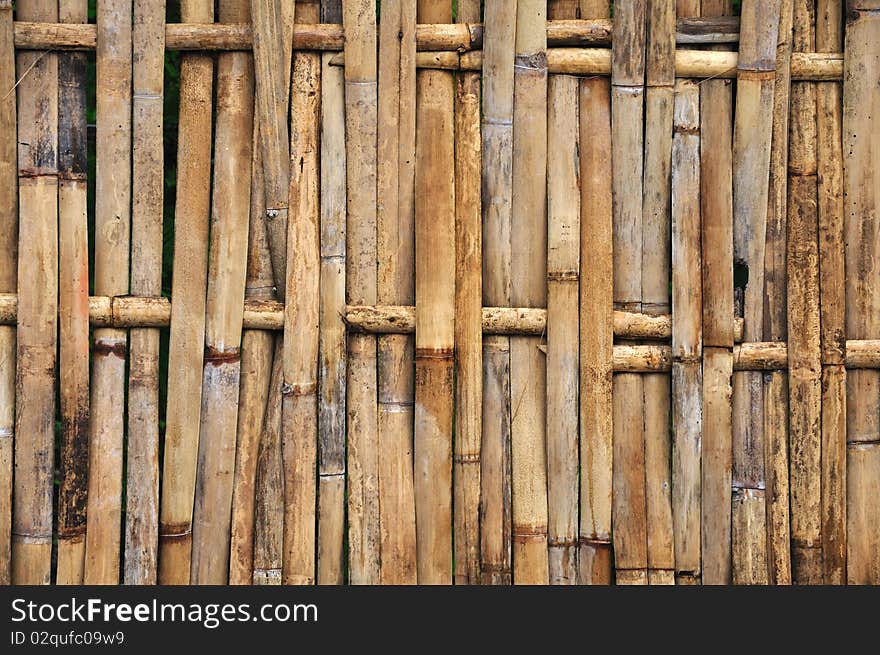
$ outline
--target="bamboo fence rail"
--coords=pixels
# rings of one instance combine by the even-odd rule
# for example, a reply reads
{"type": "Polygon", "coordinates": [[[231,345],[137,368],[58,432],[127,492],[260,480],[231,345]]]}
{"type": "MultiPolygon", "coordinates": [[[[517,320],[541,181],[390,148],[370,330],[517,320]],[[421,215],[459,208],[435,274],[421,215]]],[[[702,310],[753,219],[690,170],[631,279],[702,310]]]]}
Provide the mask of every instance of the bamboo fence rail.
{"type": "Polygon", "coordinates": [[[876,0],[745,0],[737,17],[729,0],[618,0],[578,0],[367,0],[220,0],[181,0],[182,22],[165,24],[165,0],[101,0],[94,25],[80,0],[0,0],[0,483],[0,584],[880,584],[880,288],[874,263],[880,256],[876,203],[880,193],[880,3],[876,0]],[[165,54],[181,50],[175,202],[169,223],[166,207],[165,54]],[[89,139],[87,80],[91,61],[96,69],[95,139],[89,139]]]}

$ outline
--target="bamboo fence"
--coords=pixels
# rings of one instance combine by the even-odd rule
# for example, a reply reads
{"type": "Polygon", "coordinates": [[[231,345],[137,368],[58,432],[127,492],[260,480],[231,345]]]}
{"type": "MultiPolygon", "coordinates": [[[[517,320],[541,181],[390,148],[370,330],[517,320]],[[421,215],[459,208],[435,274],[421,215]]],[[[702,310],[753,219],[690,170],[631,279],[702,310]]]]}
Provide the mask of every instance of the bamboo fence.
{"type": "Polygon", "coordinates": [[[457,0],[220,0],[180,0],[182,23],[165,23],[166,0],[99,0],[93,25],[82,0],[0,0],[0,534],[0,584],[880,584],[880,305],[878,203],[880,189],[880,3],[876,0],[744,0],[738,17],[726,0],[457,0]],[[166,53],[181,51],[176,166],[166,156],[166,53]],[[174,203],[165,202],[166,170],[176,170],[174,203]],[[97,82],[94,108],[86,91],[91,66],[97,82]],[[94,140],[86,118],[95,109],[94,140]]]}

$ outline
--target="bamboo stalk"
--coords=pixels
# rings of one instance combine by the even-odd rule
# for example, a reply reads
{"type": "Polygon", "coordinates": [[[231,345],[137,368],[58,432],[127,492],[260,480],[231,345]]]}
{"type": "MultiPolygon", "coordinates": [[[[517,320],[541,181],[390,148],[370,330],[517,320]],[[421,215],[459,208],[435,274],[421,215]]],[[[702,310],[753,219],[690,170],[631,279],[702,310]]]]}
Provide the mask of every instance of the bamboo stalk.
{"type": "MultiPolygon", "coordinates": [[[[611,530],[612,526],[612,394],[614,322],[613,303],[611,123],[610,81],[593,77],[579,81],[581,195],[580,202],[580,257],[582,262],[590,261],[590,265],[583,267],[580,290],[580,440],[581,474],[578,581],[587,584],[610,584],[612,580],[611,530]]],[[[580,0],[581,16],[610,17],[610,3],[606,0],[580,0]]]]}
{"type": "MultiPolygon", "coordinates": [[[[875,0],[856,0],[847,4],[845,71],[843,89],[843,130],[846,267],[846,335],[854,339],[874,339],[880,336],[880,286],[877,282],[874,264],[880,257],[880,241],[876,221],[878,189],[880,185],[880,154],[873,122],[880,107],[880,94],[876,91],[880,76],[880,59],[876,47],[880,34],[880,3],[875,0]]],[[[880,477],[877,461],[877,437],[880,427],[879,372],[851,370],[847,377],[847,581],[851,584],[880,584],[880,524],[875,500],[880,477]]]]}
{"type": "MultiPolygon", "coordinates": [[[[481,133],[480,129],[481,77],[478,73],[465,73],[456,77],[455,138],[456,248],[455,307],[455,411],[454,496],[453,500],[455,561],[454,580],[456,584],[478,584],[480,580],[480,510],[482,407],[482,246],[481,223],[481,133]]],[[[458,2],[457,22],[470,23],[480,20],[480,3],[476,0],[458,2]]]]}
{"type": "MultiPolygon", "coordinates": [[[[173,275],[174,293],[178,300],[172,307],[169,355],[168,397],[159,534],[159,583],[164,584],[189,584],[191,571],[192,521],[196,482],[205,328],[205,307],[210,195],[210,175],[212,115],[213,57],[191,54],[182,58],[181,65],[177,195],[175,211],[175,230],[173,275]]],[[[182,19],[213,21],[213,5],[188,0],[181,3],[182,19]]]]}
{"type": "MultiPolygon", "coordinates": [[[[386,1],[380,25],[378,65],[378,182],[377,199],[378,299],[380,303],[414,303],[414,275],[416,96],[415,46],[416,3],[412,0],[386,1]]],[[[381,582],[388,584],[415,584],[417,575],[416,554],[416,518],[413,480],[414,370],[413,338],[401,335],[387,335],[378,338],[379,421],[379,489],[381,548],[381,582]]]]}
{"type": "MultiPolygon", "coordinates": [[[[163,141],[164,14],[165,2],[150,0],[138,0],[134,3],[133,52],[139,53],[133,61],[132,240],[139,245],[131,251],[131,294],[159,298],[162,291],[163,207],[164,178],[162,157],[163,141]]],[[[157,579],[159,484],[159,329],[135,329],[130,332],[128,431],[129,436],[126,469],[126,503],[124,584],[155,584],[157,579]]]]}
{"type": "MultiPolygon", "coordinates": [[[[377,236],[376,232],[377,146],[377,43],[375,5],[369,0],[354,0],[343,3],[343,21],[346,32],[346,54],[358,64],[345,68],[347,209],[346,247],[347,257],[346,279],[347,299],[350,303],[374,303],[377,298],[377,236]]],[[[378,485],[377,349],[375,335],[350,335],[348,341],[348,375],[347,379],[349,575],[353,584],[374,584],[379,582],[380,523],[378,485]]]]}
{"type": "MultiPolygon", "coordinates": [[[[513,110],[516,3],[499,0],[488,0],[484,9],[485,23],[485,58],[483,64],[482,160],[481,175],[484,198],[482,209],[483,271],[483,303],[509,307],[511,300],[511,212],[513,153],[513,110]]],[[[504,337],[486,337],[483,342],[483,408],[482,412],[480,530],[481,583],[486,584],[509,584],[511,580],[511,552],[510,393],[510,341],[504,337]]]]}

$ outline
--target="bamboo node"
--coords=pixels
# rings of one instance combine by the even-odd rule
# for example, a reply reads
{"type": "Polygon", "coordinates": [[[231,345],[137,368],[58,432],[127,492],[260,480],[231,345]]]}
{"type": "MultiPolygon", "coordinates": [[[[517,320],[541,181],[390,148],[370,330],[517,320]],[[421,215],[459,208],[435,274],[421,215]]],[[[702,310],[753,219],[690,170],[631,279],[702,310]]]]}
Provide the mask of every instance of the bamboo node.
{"type": "Polygon", "coordinates": [[[521,69],[538,71],[546,74],[547,70],[547,56],[546,52],[538,52],[540,53],[526,54],[520,54],[516,55],[515,60],[514,67],[521,69]]]}
{"type": "Polygon", "coordinates": [[[92,349],[92,353],[97,356],[108,356],[112,355],[122,359],[126,358],[127,348],[127,343],[125,339],[110,338],[112,339],[96,339],[92,349]]]}
{"type": "Polygon", "coordinates": [[[292,396],[296,397],[301,396],[311,395],[315,393],[317,389],[317,384],[313,382],[309,382],[307,383],[285,383],[282,385],[281,392],[282,396],[292,396]]]}
{"type": "Polygon", "coordinates": [[[454,355],[454,348],[435,348],[424,347],[420,348],[416,348],[415,354],[417,359],[432,359],[445,360],[452,359],[454,355]]]}
{"type": "Polygon", "coordinates": [[[236,363],[240,361],[240,350],[237,346],[227,349],[220,349],[206,345],[204,359],[205,363],[217,367],[226,364],[236,363]]]}

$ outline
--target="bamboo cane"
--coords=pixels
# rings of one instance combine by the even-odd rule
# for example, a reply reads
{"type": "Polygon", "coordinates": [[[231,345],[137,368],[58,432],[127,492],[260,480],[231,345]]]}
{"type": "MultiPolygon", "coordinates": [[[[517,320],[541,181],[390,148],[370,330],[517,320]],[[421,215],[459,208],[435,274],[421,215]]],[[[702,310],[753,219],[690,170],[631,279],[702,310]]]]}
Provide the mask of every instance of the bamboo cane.
{"type": "MultiPolygon", "coordinates": [[[[880,3],[875,0],[856,0],[847,4],[845,71],[843,89],[843,130],[846,267],[846,335],[854,339],[877,338],[880,331],[880,287],[877,283],[874,264],[880,257],[880,237],[875,220],[877,196],[880,188],[880,152],[873,123],[880,106],[880,93],[876,90],[880,76],[880,59],[876,47],[880,34],[880,3]]],[[[847,582],[853,584],[880,584],[880,515],[875,498],[880,481],[877,438],[880,427],[879,374],[875,371],[849,371],[847,378],[847,582]]]]}
{"type": "MultiPolygon", "coordinates": [[[[347,36],[345,53],[358,64],[345,68],[347,209],[346,248],[347,256],[346,281],[348,302],[374,303],[377,297],[377,270],[376,198],[377,180],[377,42],[375,7],[370,0],[352,0],[343,3],[343,22],[347,36]]],[[[378,479],[377,356],[376,337],[369,335],[350,335],[348,339],[348,375],[347,380],[349,577],[353,584],[374,584],[379,582],[379,512],[378,479]]]]}
{"type": "MultiPolygon", "coordinates": [[[[11,585],[11,550],[13,494],[13,439],[15,423],[15,410],[16,334],[15,327],[2,326],[0,330],[0,411],[0,584],[11,585]]],[[[0,100],[0,186],[0,238],[6,245],[6,256],[0,260],[0,291],[15,293],[17,285],[18,215],[16,94],[8,92],[0,100]]],[[[11,89],[15,86],[16,74],[11,0],[2,0],[0,4],[0,88],[11,89]]]]}
{"type": "MultiPolygon", "coordinates": [[[[164,29],[165,1],[137,0],[134,5],[133,52],[140,53],[133,59],[132,240],[139,245],[131,251],[131,294],[159,298],[162,291],[163,206],[163,123],[164,29]]],[[[125,584],[155,584],[157,579],[159,480],[159,329],[133,329],[130,333],[128,444],[126,467],[126,505],[124,579],[125,584]]]]}
{"type": "MultiPolygon", "coordinates": [[[[517,11],[516,2],[488,0],[484,9],[485,23],[485,57],[483,63],[482,149],[481,178],[484,198],[482,203],[483,281],[483,303],[509,307],[511,300],[511,203],[512,191],[514,60],[517,11]]],[[[480,549],[481,583],[486,584],[510,584],[511,577],[510,378],[510,339],[503,337],[487,337],[483,342],[483,398],[481,446],[480,549]]]]}
{"type": "MultiPolygon", "coordinates": [[[[377,199],[378,299],[379,303],[414,302],[414,275],[416,95],[415,44],[416,4],[415,0],[397,0],[385,3],[380,24],[378,66],[378,182],[377,199]]],[[[379,426],[379,488],[381,547],[381,582],[385,584],[415,584],[417,575],[416,552],[416,522],[413,480],[414,370],[413,338],[401,335],[387,335],[378,338],[379,426]]]]}
{"type": "MultiPolygon", "coordinates": [[[[181,65],[177,195],[175,211],[175,230],[173,274],[174,294],[178,300],[172,307],[169,353],[168,397],[159,534],[159,583],[164,584],[186,584],[190,582],[193,504],[195,496],[205,329],[205,307],[210,195],[209,169],[211,158],[213,58],[203,54],[191,54],[182,58],[181,65]]],[[[181,4],[182,19],[208,22],[213,20],[213,4],[188,0],[181,4]]]]}

